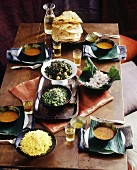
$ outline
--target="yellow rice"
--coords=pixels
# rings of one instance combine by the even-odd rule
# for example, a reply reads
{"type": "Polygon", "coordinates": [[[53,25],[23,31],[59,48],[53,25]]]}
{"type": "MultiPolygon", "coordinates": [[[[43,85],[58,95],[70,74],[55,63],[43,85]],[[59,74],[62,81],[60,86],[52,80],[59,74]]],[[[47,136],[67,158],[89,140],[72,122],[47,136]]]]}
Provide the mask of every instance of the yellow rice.
{"type": "Polygon", "coordinates": [[[20,146],[19,146],[22,151],[30,156],[37,156],[41,155],[46,154],[48,150],[49,150],[52,145],[52,140],[51,136],[49,136],[48,132],[45,132],[41,130],[37,130],[35,131],[31,131],[25,134],[20,143],[20,146]]]}

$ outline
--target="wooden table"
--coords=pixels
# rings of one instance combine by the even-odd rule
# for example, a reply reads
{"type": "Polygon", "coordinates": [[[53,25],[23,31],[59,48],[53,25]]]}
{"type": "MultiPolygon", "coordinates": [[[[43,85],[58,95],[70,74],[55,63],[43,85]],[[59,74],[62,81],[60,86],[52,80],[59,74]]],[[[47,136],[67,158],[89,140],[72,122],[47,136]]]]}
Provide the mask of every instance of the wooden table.
{"type": "MultiPolygon", "coordinates": [[[[95,153],[90,154],[86,153],[78,153],[78,148],[77,144],[78,140],[77,135],[75,141],[72,143],[66,143],[65,137],[64,130],[63,130],[55,134],[57,141],[57,145],[53,152],[47,156],[35,159],[29,159],[24,157],[17,153],[13,145],[0,144],[0,166],[4,167],[25,168],[32,169],[44,168],[48,169],[48,168],[80,169],[106,169],[117,170],[115,169],[126,170],[127,168],[127,155],[119,155],[115,154],[109,155],[103,155],[95,153]]],[[[8,63],[7,67],[1,88],[0,93],[0,106],[9,105],[15,105],[17,106],[22,105],[20,101],[11,94],[8,90],[15,85],[28,80],[35,78],[40,75],[40,68],[36,70],[25,69],[15,70],[11,70],[10,67],[18,64],[14,63],[8,63]]],[[[51,47],[51,37],[44,34],[43,24],[39,23],[22,23],[19,28],[17,34],[13,47],[20,47],[24,44],[35,42],[45,42],[46,47],[51,47]]],[[[109,92],[114,96],[114,100],[99,109],[91,114],[101,118],[114,119],[124,120],[123,105],[122,92],[122,88],[121,81],[115,81],[109,92]]],[[[83,28],[89,33],[96,31],[102,33],[118,34],[118,24],[98,24],[84,23],[83,28]]],[[[120,71],[120,62],[95,62],[95,65],[100,69],[106,71],[113,65],[120,71]]],[[[66,58],[72,60],[72,50],[76,48],[82,48],[78,45],[71,46],[63,47],[62,54],[62,58],[66,58]]],[[[81,68],[84,68],[85,63],[83,58],[81,68]]],[[[119,43],[118,39],[114,39],[117,45],[119,43]]]]}

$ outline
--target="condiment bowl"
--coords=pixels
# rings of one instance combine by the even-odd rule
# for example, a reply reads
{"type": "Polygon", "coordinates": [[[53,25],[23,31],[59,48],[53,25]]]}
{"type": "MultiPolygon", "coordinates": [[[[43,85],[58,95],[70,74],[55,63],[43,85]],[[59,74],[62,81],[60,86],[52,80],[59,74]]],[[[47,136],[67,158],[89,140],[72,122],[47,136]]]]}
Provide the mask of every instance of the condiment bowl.
{"type": "Polygon", "coordinates": [[[85,127],[87,124],[87,119],[85,117],[81,116],[75,116],[77,117],[73,117],[70,121],[70,123],[75,129],[79,129],[85,127]]]}
{"type": "Polygon", "coordinates": [[[71,90],[65,86],[61,85],[52,85],[48,86],[44,88],[38,92],[38,98],[40,102],[43,106],[48,108],[51,109],[57,109],[62,107],[69,103],[71,99],[71,94],[72,96],[71,90]],[[63,96],[65,90],[66,97],[63,96]],[[66,99],[65,100],[65,103],[64,100],[62,102],[62,98],[66,99]],[[49,95],[44,95],[47,93],[49,95]],[[57,93],[58,88],[59,90],[57,93]]]}
{"type": "Polygon", "coordinates": [[[17,107],[13,106],[2,106],[4,107],[0,107],[0,123],[7,124],[8,123],[12,123],[16,121],[17,121],[20,116],[20,111],[17,107]]]}
{"type": "Polygon", "coordinates": [[[93,133],[94,137],[102,141],[108,141],[114,138],[117,133],[117,129],[115,125],[111,123],[102,122],[97,124],[93,127],[92,131],[92,135],[93,133]]]}
{"type": "Polygon", "coordinates": [[[22,59],[24,59],[26,61],[36,61],[41,53],[42,51],[42,49],[40,45],[35,43],[31,43],[33,44],[26,44],[22,46],[22,54],[23,52],[22,59]]]}

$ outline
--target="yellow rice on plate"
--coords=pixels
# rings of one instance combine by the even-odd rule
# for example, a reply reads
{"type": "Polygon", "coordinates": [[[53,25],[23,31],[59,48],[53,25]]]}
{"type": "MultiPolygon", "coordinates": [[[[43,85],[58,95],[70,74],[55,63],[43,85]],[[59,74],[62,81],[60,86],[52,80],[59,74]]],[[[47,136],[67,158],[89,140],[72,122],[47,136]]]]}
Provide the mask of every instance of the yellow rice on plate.
{"type": "Polygon", "coordinates": [[[36,156],[45,155],[52,145],[52,140],[51,136],[49,136],[48,132],[45,132],[41,130],[37,130],[35,131],[31,131],[25,134],[20,143],[20,148],[24,153],[29,155],[30,156],[36,156]]]}

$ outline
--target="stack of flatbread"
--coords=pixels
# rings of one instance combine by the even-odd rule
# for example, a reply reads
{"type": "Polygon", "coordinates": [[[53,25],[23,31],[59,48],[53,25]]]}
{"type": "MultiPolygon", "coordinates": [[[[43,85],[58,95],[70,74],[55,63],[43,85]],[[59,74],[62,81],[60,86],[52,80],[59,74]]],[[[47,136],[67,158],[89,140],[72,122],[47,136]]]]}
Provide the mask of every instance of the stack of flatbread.
{"type": "Polygon", "coordinates": [[[53,40],[59,42],[57,41],[66,42],[75,42],[80,40],[81,35],[83,32],[83,30],[81,26],[82,21],[80,17],[74,12],[70,11],[65,11],[59,16],[54,18],[52,25],[52,38],[53,40]]]}

